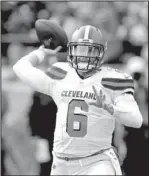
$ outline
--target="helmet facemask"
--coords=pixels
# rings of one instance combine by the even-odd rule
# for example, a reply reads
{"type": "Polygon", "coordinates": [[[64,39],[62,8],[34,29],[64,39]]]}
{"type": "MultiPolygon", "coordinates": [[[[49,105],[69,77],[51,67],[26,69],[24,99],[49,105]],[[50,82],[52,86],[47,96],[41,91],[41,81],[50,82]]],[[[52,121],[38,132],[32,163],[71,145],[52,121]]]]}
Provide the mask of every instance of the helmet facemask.
{"type": "Polygon", "coordinates": [[[87,42],[70,42],[69,45],[69,52],[68,61],[70,62],[71,66],[77,70],[79,70],[83,72],[87,72],[87,71],[96,69],[100,67],[103,61],[103,57],[105,52],[105,46],[98,44],[87,42]]]}

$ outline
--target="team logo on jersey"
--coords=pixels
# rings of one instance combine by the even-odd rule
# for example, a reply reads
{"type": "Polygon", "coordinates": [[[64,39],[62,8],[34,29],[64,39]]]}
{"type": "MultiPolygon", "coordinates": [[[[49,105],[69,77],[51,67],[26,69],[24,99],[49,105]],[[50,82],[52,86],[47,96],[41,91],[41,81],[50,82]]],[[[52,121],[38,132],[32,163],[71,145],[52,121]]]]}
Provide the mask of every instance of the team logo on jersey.
{"type": "Polygon", "coordinates": [[[89,99],[96,100],[96,97],[94,93],[90,92],[76,91],[71,91],[73,90],[68,91],[64,91],[66,90],[62,91],[61,96],[64,97],[70,97],[77,98],[81,98],[86,99],[84,98],[89,99]]]}

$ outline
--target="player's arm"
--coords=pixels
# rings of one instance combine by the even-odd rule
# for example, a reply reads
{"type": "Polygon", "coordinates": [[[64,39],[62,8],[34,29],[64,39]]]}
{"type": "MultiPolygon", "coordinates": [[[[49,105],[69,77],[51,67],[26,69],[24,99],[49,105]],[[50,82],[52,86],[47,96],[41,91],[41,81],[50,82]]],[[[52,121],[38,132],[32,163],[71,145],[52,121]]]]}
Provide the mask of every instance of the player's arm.
{"type": "Polygon", "coordinates": [[[37,91],[45,94],[49,94],[51,91],[53,81],[54,80],[49,77],[41,70],[37,68],[36,69],[36,65],[42,63],[46,57],[47,53],[48,55],[57,53],[61,48],[62,47],[58,47],[54,50],[46,49],[44,47],[40,47],[39,49],[33,51],[27,55],[21,58],[13,67],[13,69],[17,76],[23,81],[27,83],[31,86],[37,91]]]}
{"type": "Polygon", "coordinates": [[[142,124],[143,120],[143,119],[138,106],[132,94],[128,93],[123,93],[125,94],[122,94],[115,99],[115,102],[113,107],[114,109],[114,114],[113,114],[114,116],[118,121],[126,126],[137,128],[140,128],[142,124]]]}
{"type": "Polygon", "coordinates": [[[113,100],[114,116],[118,121],[126,126],[137,128],[140,128],[142,124],[142,116],[140,112],[139,108],[135,100],[133,95],[134,93],[134,82],[131,76],[125,73],[119,73],[115,72],[116,76],[115,78],[106,78],[102,80],[104,82],[102,82],[104,86],[110,89],[112,89],[113,93],[113,100]]]}
{"type": "Polygon", "coordinates": [[[113,86],[115,86],[114,94],[113,98],[114,104],[114,115],[115,117],[118,121],[126,126],[136,128],[140,128],[142,124],[143,120],[143,119],[136,101],[135,102],[134,93],[134,82],[131,76],[125,73],[118,75],[118,78],[114,79],[113,80],[113,86]]]}
{"type": "Polygon", "coordinates": [[[125,75],[117,73],[118,76],[115,78],[110,78],[112,77],[102,79],[102,85],[106,88],[111,89],[113,93],[112,97],[113,104],[106,104],[106,98],[104,94],[102,93],[99,94],[98,102],[99,101],[100,101],[101,107],[108,111],[109,113],[115,117],[118,121],[126,126],[137,128],[140,128],[142,124],[143,119],[138,106],[135,100],[133,95],[134,93],[134,85],[133,80],[131,77],[131,76],[125,74],[125,75]]]}

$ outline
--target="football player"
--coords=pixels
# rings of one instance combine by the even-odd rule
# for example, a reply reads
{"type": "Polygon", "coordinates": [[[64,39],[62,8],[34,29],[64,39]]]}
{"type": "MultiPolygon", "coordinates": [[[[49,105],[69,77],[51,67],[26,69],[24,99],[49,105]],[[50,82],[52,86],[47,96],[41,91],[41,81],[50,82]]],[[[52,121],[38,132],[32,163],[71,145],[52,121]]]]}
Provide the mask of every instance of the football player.
{"type": "Polygon", "coordinates": [[[25,56],[16,63],[13,68],[18,77],[33,87],[37,91],[52,96],[58,108],[56,123],[56,127],[54,135],[54,143],[53,156],[54,156],[51,175],[122,175],[118,159],[111,146],[111,142],[116,120],[127,126],[135,128],[140,128],[142,124],[142,116],[139,110],[139,108],[133,96],[134,90],[133,79],[127,74],[114,69],[101,66],[103,62],[105,52],[107,48],[107,44],[100,30],[92,26],[86,25],[88,26],[83,26],[74,32],[68,45],[69,53],[68,58],[68,62],[64,63],[57,62],[49,68],[48,75],[39,69],[38,70],[35,66],[43,61],[47,54],[53,54],[59,51],[62,47],[58,46],[55,50],[45,49],[43,46],[25,56]]]}

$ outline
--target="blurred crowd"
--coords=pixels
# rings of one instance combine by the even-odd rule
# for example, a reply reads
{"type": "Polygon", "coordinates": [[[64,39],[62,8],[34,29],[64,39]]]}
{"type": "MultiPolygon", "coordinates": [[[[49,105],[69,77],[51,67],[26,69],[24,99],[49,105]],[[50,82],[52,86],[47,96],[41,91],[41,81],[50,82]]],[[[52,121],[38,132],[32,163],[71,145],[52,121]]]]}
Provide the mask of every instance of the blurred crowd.
{"type": "MultiPolygon", "coordinates": [[[[121,57],[117,60],[118,56],[126,53],[138,55],[148,60],[147,49],[148,51],[148,2],[51,2],[47,1],[43,2],[39,1],[30,1],[26,2],[20,1],[14,1],[10,2],[2,2],[2,35],[2,45],[2,57],[9,57],[8,63],[15,61],[28,52],[28,50],[34,49],[25,46],[37,46],[39,45],[34,26],[37,19],[49,19],[54,21],[58,23],[63,27],[67,34],[69,38],[73,31],[77,28],[83,25],[88,24],[93,25],[100,28],[109,42],[109,50],[107,55],[107,59],[116,62],[121,62],[125,59],[121,57]],[[117,40],[125,41],[120,45],[117,40]],[[12,51],[16,51],[12,57],[12,51]]],[[[125,57],[129,58],[130,56],[125,57]]]]}
{"type": "MultiPolygon", "coordinates": [[[[19,103],[23,103],[23,99],[14,97],[18,96],[18,91],[22,97],[23,93],[30,97],[31,100],[24,101],[25,110],[20,110],[17,115],[17,110],[14,114],[10,113],[7,118],[7,124],[13,124],[11,128],[5,125],[4,134],[4,141],[3,151],[7,151],[11,156],[12,163],[20,166],[21,159],[17,161],[20,154],[14,154],[14,149],[7,149],[11,139],[7,140],[8,136],[14,134],[11,132],[15,129],[14,136],[21,141],[19,136],[17,136],[20,131],[19,127],[15,128],[19,124],[21,129],[20,120],[22,117],[14,123],[8,123],[12,120],[12,116],[18,116],[24,112],[23,116],[27,116],[29,120],[21,123],[30,126],[30,130],[26,129],[21,134],[24,136],[27,130],[27,135],[37,137],[35,141],[41,141],[40,139],[47,139],[48,145],[45,141],[39,142],[38,148],[46,148],[40,146],[49,146],[50,155],[52,149],[53,133],[55,121],[49,121],[49,113],[55,120],[56,107],[51,98],[33,91],[27,88],[25,90],[25,85],[16,78],[12,70],[12,65],[17,62],[20,58],[36,48],[40,46],[40,44],[35,31],[35,21],[38,19],[49,19],[60,24],[66,32],[69,38],[74,30],[83,25],[89,24],[98,27],[104,34],[108,42],[108,49],[105,55],[105,64],[108,64],[113,67],[119,68],[131,74],[135,81],[135,97],[138,103],[144,119],[143,125],[141,129],[137,129],[125,128],[119,125],[117,135],[121,130],[122,138],[119,134],[117,138],[113,140],[113,143],[119,150],[124,159],[122,167],[126,175],[144,175],[146,168],[147,159],[146,159],[148,132],[148,47],[148,2],[67,2],[31,1],[3,1],[1,4],[1,31],[2,35],[1,42],[2,74],[2,84],[6,97],[4,97],[4,112],[9,111],[10,108],[5,108],[12,105],[13,109],[15,109],[14,104],[16,104],[16,110],[19,103]],[[124,144],[119,147],[118,143],[124,144]],[[144,165],[140,165],[143,161],[144,165]],[[32,93],[27,94],[27,91],[32,93]],[[13,98],[7,98],[7,96],[13,98]]],[[[51,155],[49,157],[39,156],[39,151],[38,156],[23,160],[29,168],[29,163],[37,161],[33,168],[34,172],[30,172],[30,174],[37,174],[39,172],[45,176],[50,172],[50,166],[52,159],[51,155]],[[37,170],[39,162],[41,170],[37,170]]],[[[23,163],[21,168],[14,170],[9,168],[15,168],[7,158],[6,165],[11,165],[11,167],[6,166],[8,174],[26,174],[26,168],[24,168],[23,163]],[[23,172],[16,171],[20,169],[23,172]]],[[[32,151],[28,152],[26,148],[20,150],[21,146],[20,142],[17,146],[21,153],[32,153],[32,151]]],[[[54,56],[48,64],[50,64],[56,60],[54,56]]],[[[58,59],[66,60],[66,57],[61,57],[58,59]]],[[[26,145],[33,145],[29,142],[26,142],[26,145]]],[[[28,138],[23,137],[24,143],[28,138]]],[[[49,155],[46,153],[40,155],[49,155]]]]}

